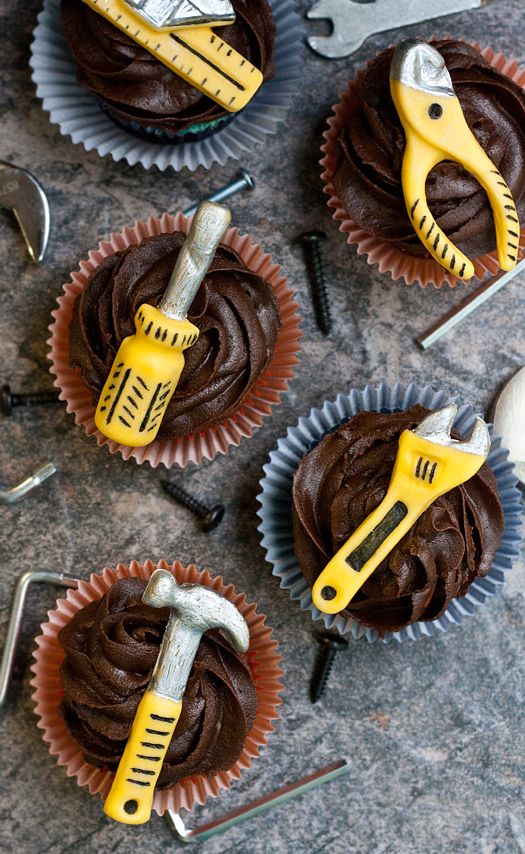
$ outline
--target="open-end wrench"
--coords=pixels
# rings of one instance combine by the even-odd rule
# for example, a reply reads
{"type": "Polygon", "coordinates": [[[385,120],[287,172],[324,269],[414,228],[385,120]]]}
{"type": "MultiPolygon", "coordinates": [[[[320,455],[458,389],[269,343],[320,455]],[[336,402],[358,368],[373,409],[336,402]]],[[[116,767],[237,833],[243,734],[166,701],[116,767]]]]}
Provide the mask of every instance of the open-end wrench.
{"type": "Polygon", "coordinates": [[[345,57],[357,50],[370,35],[414,24],[431,19],[483,6],[493,0],[423,0],[375,0],[371,2],[361,3],[356,0],[317,0],[306,14],[309,19],[331,19],[334,31],[328,36],[312,36],[307,39],[309,46],[315,51],[325,57],[334,59],[345,57]]]}

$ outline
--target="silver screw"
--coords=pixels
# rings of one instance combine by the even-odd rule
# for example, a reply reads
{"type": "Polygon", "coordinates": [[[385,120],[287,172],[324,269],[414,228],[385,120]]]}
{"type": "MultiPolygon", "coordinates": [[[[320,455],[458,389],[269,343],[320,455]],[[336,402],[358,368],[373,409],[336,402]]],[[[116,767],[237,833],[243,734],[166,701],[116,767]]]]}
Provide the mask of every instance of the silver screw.
{"type": "MultiPolygon", "coordinates": [[[[219,203],[242,190],[253,190],[255,187],[255,180],[253,176],[248,170],[241,168],[239,171],[239,177],[233,180],[206,198],[205,200],[219,203]]],[[[183,211],[184,216],[191,217],[197,209],[198,203],[183,211]]]]}

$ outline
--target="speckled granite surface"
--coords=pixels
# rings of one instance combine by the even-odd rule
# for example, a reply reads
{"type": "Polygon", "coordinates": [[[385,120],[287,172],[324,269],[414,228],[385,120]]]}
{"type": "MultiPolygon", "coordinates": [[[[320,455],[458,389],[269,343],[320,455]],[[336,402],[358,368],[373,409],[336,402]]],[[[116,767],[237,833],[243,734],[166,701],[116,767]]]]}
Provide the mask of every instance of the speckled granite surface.
{"type": "MultiPolygon", "coordinates": [[[[259,180],[255,193],[232,201],[233,220],[270,250],[285,268],[303,310],[304,343],[301,365],[286,401],[259,433],[228,456],[182,475],[188,488],[207,501],[221,500],[227,506],[225,521],[213,535],[200,534],[192,517],[165,497],[158,486],[163,473],[112,457],[76,428],[62,407],[21,412],[1,421],[0,471],[2,481],[13,483],[39,464],[53,459],[60,472],[20,504],[0,510],[3,564],[0,582],[3,621],[7,620],[13,583],[22,570],[38,566],[85,575],[122,560],[168,557],[210,566],[247,592],[267,614],[283,647],[286,688],[282,717],[263,757],[232,791],[191,817],[191,821],[215,816],[343,755],[351,761],[352,775],[205,844],[206,852],[390,852],[469,852],[509,854],[525,851],[523,710],[525,677],[524,562],[517,563],[502,594],[465,625],[442,638],[386,647],[355,642],[337,661],[329,693],[313,711],[306,690],[315,652],[309,619],[290,603],[265,564],[255,526],[257,484],[266,456],[288,424],[326,398],[365,381],[429,381],[486,410],[498,389],[525,361],[523,323],[525,280],[516,280],[455,332],[424,355],[413,343],[415,335],[462,295],[391,284],[354,255],[332,222],[319,187],[318,148],[325,118],[349,74],[395,36],[374,36],[352,59],[330,63],[305,52],[304,85],[294,102],[286,129],[245,161],[259,180]],[[327,267],[335,320],[333,334],[325,340],[315,327],[301,256],[289,246],[297,231],[322,226],[330,236],[327,267]]],[[[29,44],[40,2],[13,0],[0,6],[5,61],[1,69],[2,142],[0,157],[35,171],[48,193],[54,222],[45,264],[31,266],[10,216],[0,211],[1,279],[0,348],[3,380],[18,390],[52,387],[46,360],[46,327],[62,282],[99,239],[139,217],[182,208],[235,174],[235,163],[198,174],[150,173],[89,154],[60,135],[40,109],[28,71],[29,44]]],[[[2,759],[0,850],[28,852],[164,851],[179,846],[160,817],[138,830],[117,826],[104,817],[99,802],[69,780],[48,753],[35,724],[28,685],[31,642],[57,593],[51,588],[32,589],[10,700],[0,716],[2,759]]],[[[497,0],[482,10],[411,28],[410,33],[448,32],[475,38],[525,63],[525,11],[522,0],[497,0]]]]}

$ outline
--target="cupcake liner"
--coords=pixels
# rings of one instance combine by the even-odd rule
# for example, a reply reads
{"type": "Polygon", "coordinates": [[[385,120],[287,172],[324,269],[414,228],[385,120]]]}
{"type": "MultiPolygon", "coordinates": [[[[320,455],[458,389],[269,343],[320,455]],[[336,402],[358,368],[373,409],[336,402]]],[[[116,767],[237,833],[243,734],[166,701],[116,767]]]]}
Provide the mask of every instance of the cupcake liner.
{"type": "MultiPolygon", "coordinates": [[[[292,518],[292,485],[294,474],[304,456],[325,436],[360,411],[400,411],[418,403],[433,410],[456,400],[442,391],[437,392],[427,385],[420,387],[414,384],[406,386],[381,384],[376,387],[368,385],[362,390],[351,389],[347,395],[340,394],[335,401],[326,401],[321,408],[312,408],[308,417],[301,417],[296,426],[290,427],[270,456],[270,461],[263,467],[264,475],[260,482],[261,491],[257,499],[261,506],[257,513],[261,521],[258,527],[267,559],[273,566],[273,574],[279,578],[281,588],[288,590],[292,600],[298,602],[301,610],[309,611],[313,620],[323,619],[326,629],[335,629],[341,634],[351,634],[354,639],[365,637],[370,643],[380,639],[384,643],[435,636],[462,622],[499,589],[519,550],[522,510],[522,503],[513,464],[508,460],[508,451],[501,447],[501,440],[494,435],[490,424],[492,443],[488,459],[496,478],[504,515],[504,532],[502,542],[487,576],[475,580],[470,586],[466,595],[453,601],[442,616],[433,621],[420,621],[380,638],[376,630],[363,625],[353,618],[346,618],[339,614],[331,615],[322,614],[313,604],[310,589],[295,557],[292,518]]],[[[474,423],[475,414],[471,405],[459,405],[455,426],[462,435],[468,434],[474,423]]]]}
{"type": "Polygon", "coordinates": [[[295,10],[294,0],[270,0],[276,24],[275,65],[276,73],[273,79],[264,83],[261,89],[232,123],[217,131],[214,135],[198,141],[161,144],[138,138],[117,125],[100,108],[95,97],[77,82],[75,62],[66,45],[60,17],[60,0],[44,0],[44,8],[39,14],[31,49],[30,65],[34,82],[44,110],[49,113],[51,122],[58,125],[62,134],[70,137],[74,143],[81,143],[87,151],[96,150],[100,156],[110,155],[116,161],[123,159],[132,166],[139,162],[147,169],[154,165],[161,170],[171,167],[178,172],[185,167],[192,171],[201,166],[208,169],[215,163],[224,165],[229,158],[239,160],[264,141],[267,135],[276,133],[279,125],[286,117],[292,98],[300,82],[302,70],[303,35],[301,21],[295,10]]]}
{"type": "Polygon", "coordinates": [[[230,788],[233,781],[238,780],[267,742],[267,735],[274,730],[273,722],[279,717],[277,707],[282,702],[279,695],[283,688],[277,642],[271,638],[273,630],[265,625],[265,616],[257,612],[257,605],[248,603],[244,594],[237,593],[233,585],[226,585],[221,577],[212,577],[207,569],[200,571],[192,564],[185,568],[178,560],[171,565],[162,560],[155,564],[148,559],[143,565],[133,560],[129,566],[118,564],[115,569],[105,568],[101,574],[92,574],[89,581],[80,581],[77,589],[68,591],[65,597],[58,600],[56,610],[48,612],[48,621],[41,626],[42,632],[36,639],[35,662],[32,666],[35,710],[44,741],[49,744],[49,751],[66,770],[67,776],[75,778],[79,786],[87,786],[91,794],[100,793],[104,799],[108,794],[114,774],[107,770],[91,765],[85,761],[81,749],[71,737],[58,708],[63,694],[59,671],[64,655],[57,638],[58,633],[76,612],[91,602],[101,598],[117,580],[127,577],[139,577],[147,581],[155,569],[162,568],[172,571],[179,583],[186,582],[203,584],[233,602],[246,619],[250,632],[250,647],[247,655],[253,675],[258,697],[256,718],[239,758],[228,771],[220,772],[210,777],[205,774],[195,774],[183,779],[170,788],[154,792],[153,808],[160,816],[168,809],[178,811],[182,808],[189,810],[196,804],[203,804],[209,797],[215,797],[224,789],[230,788]]]}
{"type": "MultiPolygon", "coordinates": [[[[347,236],[347,243],[355,245],[358,255],[364,255],[369,265],[377,265],[380,273],[390,274],[393,280],[404,279],[407,285],[418,284],[424,288],[432,284],[438,289],[445,284],[454,288],[460,281],[431,258],[418,258],[400,250],[388,242],[369,234],[356,223],[345,209],[335,190],[332,179],[337,164],[336,143],[341,128],[350,121],[359,103],[356,82],[351,82],[346,92],[341,94],[339,103],[332,107],[333,114],[328,121],[328,128],[323,134],[325,141],[321,147],[324,156],[319,163],[324,167],[321,177],[324,185],[323,190],[329,197],[328,206],[334,209],[333,217],[339,224],[339,230],[347,236]]],[[[525,71],[518,68],[516,61],[507,59],[502,53],[496,53],[490,48],[482,48],[478,43],[470,42],[493,68],[513,80],[519,86],[525,89],[525,71]]],[[[474,260],[474,279],[483,279],[487,275],[495,275],[499,270],[496,250],[474,260]]],[[[520,255],[525,251],[525,227],[520,232],[520,255]]]]}
{"type": "Polygon", "coordinates": [[[180,212],[175,217],[164,213],[160,219],[150,217],[147,221],[137,221],[132,228],[126,227],[121,234],[112,233],[109,240],[100,242],[98,249],[90,251],[88,259],[81,262],[78,270],[71,274],[71,281],[63,285],[64,295],[58,298],[59,307],[52,312],[55,319],[49,328],[52,334],[49,340],[51,369],[56,378],[54,385],[61,390],[60,399],[66,401],[68,412],[74,414],[76,424],[84,427],[88,436],[94,436],[99,446],[106,445],[111,453],[120,453],[124,459],[132,458],[140,464],[146,461],[154,468],[161,463],[167,468],[214,459],[217,454],[225,454],[230,446],[238,446],[243,437],[250,437],[272,410],[288,387],[288,381],[294,374],[300,338],[298,307],[278,265],[245,235],[241,236],[236,228],[229,228],[221,242],[237,251],[249,269],[262,277],[272,285],[278,299],[282,324],[271,361],[236,412],[219,423],[207,428],[201,432],[170,440],[158,439],[146,446],[135,448],[119,444],[107,438],[96,428],[94,418],[96,409],[91,392],[85,385],[79,372],[70,367],[68,334],[75,300],[85,287],[91,272],[108,256],[133,244],[137,244],[149,236],[177,231],[188,232],[189,222],[180,212]]]}

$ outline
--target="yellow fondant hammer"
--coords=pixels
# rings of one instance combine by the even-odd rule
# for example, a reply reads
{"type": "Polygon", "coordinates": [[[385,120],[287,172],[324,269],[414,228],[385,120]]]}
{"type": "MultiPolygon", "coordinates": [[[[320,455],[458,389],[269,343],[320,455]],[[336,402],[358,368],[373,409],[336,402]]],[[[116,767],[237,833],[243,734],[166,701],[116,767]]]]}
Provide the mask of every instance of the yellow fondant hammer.
{"type": "Polygon", "coordinates": [[[492,208],[495,225],[499,266],[508,272],[517,264],[520,231],[519,220],[512,194],[502,175],[477,141],[466,121],[459,101],[453,89],[451,78],[440,53],[428,44],[417,40],[407,40],[397,47],[392,60],[390,72],[390,86],[392,97],[405,132],[406,144],[401,177],[404,196],[411,222],[421,242],[440,265],[461,279],[469,279],[474,273],[474,265],[447,237],[434,220],[427,204],[425,186],[427,177],[432,168],[444,160],[455,160],[475,176],[487,194],[492,208]]]}
{"type": "Polygon", "coordinates": [[[194,216],[189,233],[180,251],[169,283],[158,308],[144,303],[138,310],[135,317],[136,333],[123,340],[98,401],[95,423],[101,433],[120,444],[136,447],[149,444],[155,438],[184,366],[183,351],[195,343],[200,331],[185,317],[214,256],[217,247],[230,221],[230,213],[227,208],[205,200],[199,206],[194,216]]]}
{"type": "Polygon", "coordinates": [[[171,70],[229,112],[238,112],[252,99],[263,81],[263,73],[219,37],[208,25],[219,26],[231,22],[231,18],[199,16],[206,23],[201,25],[192,18],[165,14],[176,2],[168,3],[164,0],[150,1],[149,5],[135,0],[83,0],[92,8],[152,54],[171,70]],[[168,27],[162,25],[163,19],[167,21],[168,27]]]}
{"type": "Polygon", "coordinates": [[[312,593],[313,602],[320,611],[330,615],[344,609],[368,578],[436,498],[469,479],[477,472],[486,459],[490,448],[490,437],[485,421],[477,417],[470,439],[460,442],[452,439],[450,433],[457,411],[455,404],[451,404],[428,415],[414,431],[404,430],[400,436],[398,450],[390,483],[384,499],[356,530],[328,563],[315,582],[312,593]]]}

